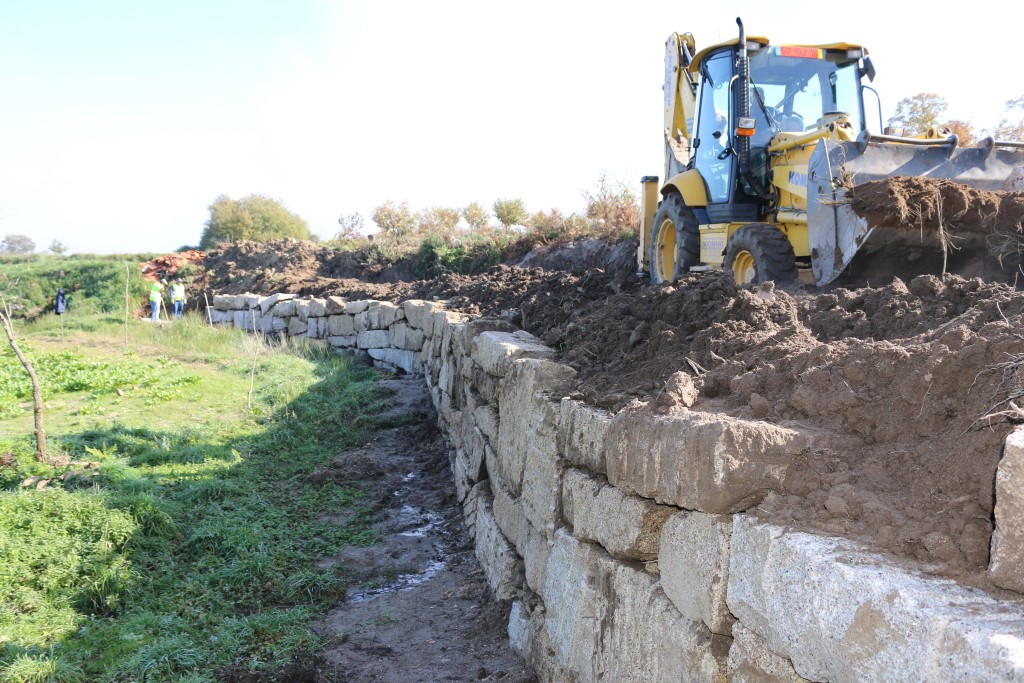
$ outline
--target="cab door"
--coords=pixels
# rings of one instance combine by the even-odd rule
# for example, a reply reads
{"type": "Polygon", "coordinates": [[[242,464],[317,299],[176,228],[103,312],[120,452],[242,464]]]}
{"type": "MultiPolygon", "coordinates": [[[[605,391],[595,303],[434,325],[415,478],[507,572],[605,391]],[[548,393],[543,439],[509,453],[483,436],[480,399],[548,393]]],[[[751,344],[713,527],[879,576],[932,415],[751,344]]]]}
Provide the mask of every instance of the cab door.
{"type": "Polygon", "coordinates": [[[733,74],[732,50],[725,50],[707,58],[702,66],[698,118],[694,146],[695,167],[700,171],[707,187],[709,204],[728,203],[734,182],[735,155],[731,153],[729,131],[731,108],[731,82],[733,74]]]}

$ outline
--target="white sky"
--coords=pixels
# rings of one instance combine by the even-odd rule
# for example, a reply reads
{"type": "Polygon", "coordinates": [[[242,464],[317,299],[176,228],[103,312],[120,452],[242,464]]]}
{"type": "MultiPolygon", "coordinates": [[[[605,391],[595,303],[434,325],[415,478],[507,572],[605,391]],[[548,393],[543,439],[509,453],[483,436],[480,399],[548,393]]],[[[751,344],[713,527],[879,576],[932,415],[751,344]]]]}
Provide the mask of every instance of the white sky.
{"type": "Polygon", "coordinates": [[[56,238],[77,253],[168,251],[199,241],[210,203],[219,195],[268,194],[307,220],[313,233],[330,238],[341,214],[360,212],[365,218],[386,199],[407,200],[413,209],[522,197],[531,211],[559,208],[567,213],[583,209],[582,191],[591,189],[600,174],[638,186],[640,176],[662,173],[661,113],[664,42],[671,31],[693,32],[700,47],[736,36],[735,16],[742,16],[749,35],[765,35],[775,43],[850,41],[869,47],[886,120],[902,97],[934,91],[948,100],[947,117],[969,120],[978,128],[993,127],[1004,114],[1004,101],[1024,95],[1016,27],[1004,2],[977,0],[949,15],[933,4],[870,1],[827,6],[817,2],[720,2],[687,16],[689,2],[535,2],[240,0],[111,1],[1,0],[0,22],[0,234],[27,234],[42,251],[56,238]]]}

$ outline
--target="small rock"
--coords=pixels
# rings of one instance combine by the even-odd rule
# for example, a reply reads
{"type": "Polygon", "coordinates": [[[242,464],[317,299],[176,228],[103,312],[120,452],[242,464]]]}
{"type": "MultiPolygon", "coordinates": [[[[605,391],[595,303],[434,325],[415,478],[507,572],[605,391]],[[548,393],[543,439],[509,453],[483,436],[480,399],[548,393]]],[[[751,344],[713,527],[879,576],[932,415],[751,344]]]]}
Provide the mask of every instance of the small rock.
{"type": "Polygon", "coordinates": [[[945,561],[955,560],[961,556],[960,551],[948,535],[940,532],[933,532],[928,534],[922,539],[925,547],[934,558],[945,561]]]}
{"type": "Polygon", "coordinates": [[[698,395],[698,391],[690,375],[682,371],[677,371],[670,376],[658,398],[658,405],[673,407],[681,406],[688,408],[694,404],[698,395]]]}
{"type": "Polygon", "coordinates": [[[920,275],[911,280],[909,287],[909,291],[916,296],[923,297],[934,296],[941,293],[945,290],[945,286],[939,278],[933,275],[920,275]]]}
{"type": "Polygon", "coordinates": [[[847,502],[843,498],[833,495],[827,498],[824,503],[825,508],[833,515],[837,517],[848,517],[849,509],[847,502]]]}
{"type": "Polygon", "coordinates": [[[768,416],[771,412],[771,406],[770,402],[759,394],[755,392],[751,394],[749,404],[755,417],[762,419],[768,416]]]}

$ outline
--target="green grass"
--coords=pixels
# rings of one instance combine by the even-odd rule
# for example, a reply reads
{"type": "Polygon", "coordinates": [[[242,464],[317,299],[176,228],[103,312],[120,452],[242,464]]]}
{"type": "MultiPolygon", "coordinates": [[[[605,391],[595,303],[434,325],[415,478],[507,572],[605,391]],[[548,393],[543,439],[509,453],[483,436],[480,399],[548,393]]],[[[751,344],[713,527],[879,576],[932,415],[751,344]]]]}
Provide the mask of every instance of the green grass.
{"type": "Polygon", "coordinates": [[[125,286],[126,268],[130,271],[129,290],[133,305],[145,303],[149,285],[141,279],[140,265],[152,256],[143,254],[106,256],[86,255],[61,256],[35,254],[26,256],[0,255],[0,292],[8,303],[15,307],[15,317],[33,317],[44,309],[51,311],[58,288],[64,288],[70,310],[86,312],[119,313],[123,316],[125,301],[125,286]]]}
{"type": "Polygon", "coordinates": [[[270,346],[241,332],[208,329],[197,316],[169,326],[132,321],[127,348],[121,322],[83,314],[65,321],[64,342],[51,319],[17,327],[20,341],[36,364],[43,383],[51,464],[35,463],[30,397],[11,353],[0,354],[0,404],[14,406],[0,415],[0,681],[213,681],[219,667],[231,665],[261,670],[320,647],[308,621],[346,594],[344,568],[320,569],[316,562],[347,546],[376,543],[367,502],[358,488],[309,484],[306,477],[344,448],[363,444],[381,424],[375,417],[387,403],[373,370],[357,368],[321,347],[309,345],[270,346]],[[246,401],[254,352],[259,355],[251,409],[246,401]],[[340,510],[350,510],[343,525],[331,522],[340,510]]]}

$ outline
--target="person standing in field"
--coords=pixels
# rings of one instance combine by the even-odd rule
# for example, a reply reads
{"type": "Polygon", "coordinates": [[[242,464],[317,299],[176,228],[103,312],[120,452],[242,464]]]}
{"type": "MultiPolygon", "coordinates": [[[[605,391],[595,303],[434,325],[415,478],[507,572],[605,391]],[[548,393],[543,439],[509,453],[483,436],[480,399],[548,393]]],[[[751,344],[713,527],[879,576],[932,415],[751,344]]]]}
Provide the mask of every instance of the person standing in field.
{"type": "Polygon", "coordinates": [[[159,322],[159,313],[162,300],[164,287],[167,283],[166,279],[162,279],[153,283],[151,288],[149,297],[151,308],[151,322],[159,322]]]}
{"type": "Polygon", "coordinates": [[[182,319],[183,309],[186,298],[185,287],[181,278],[176,278],[174,283],[171,287],[171,299],[173,306],[173,317],[176,319],[182,319]]]}

